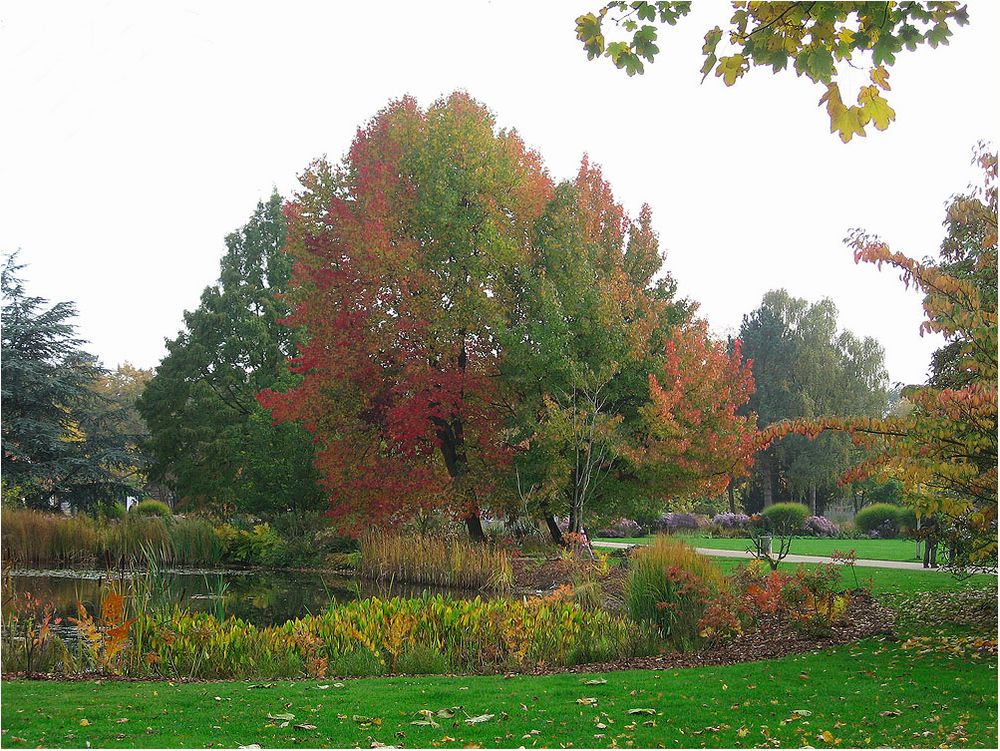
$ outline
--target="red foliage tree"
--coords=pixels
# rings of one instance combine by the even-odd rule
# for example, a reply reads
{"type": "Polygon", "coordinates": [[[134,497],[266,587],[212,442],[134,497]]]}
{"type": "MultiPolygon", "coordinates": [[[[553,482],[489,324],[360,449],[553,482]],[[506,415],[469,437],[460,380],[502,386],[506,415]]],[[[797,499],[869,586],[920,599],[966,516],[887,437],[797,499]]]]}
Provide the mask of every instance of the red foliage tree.
{"type": "Polygon", "coordinates": [[[510,305],[510,277],[528,260],[531,230],[552,195],[552,185],[538,158],[514,132],[496,130],[492,114],[465,94],[455,94],[422,112],[412,99],[402,99],[379,113],[359,133],[340,167],[317,161],[302,177],[304,189],[285,209],[289,224],[287,249],[296,260],[290,295],[296,307],[288,322],[305,332],[295,370],[303,376],[300,384],[284,393],[264,392],[259,397],[277,421],[299,420],[315,435],[318,465],[331,500],[331,513],[345,529],[400,522],[422,510],[444,508],[465,520],[472,538],[481,540],[480,505],[510,453],[498,436],[501,421],[493,405],[498,387],[498,334],[510,305]]]}
{"type": "Polygon", "coordinates": [[[697,495],[710,496],[721,494],[731,481],[744,476],[749,472],[758,439],[755,414],[741,415],[737,411],[747,403],[754,390],[751,362],[743,360],[739,339],[730,347],[709,338],[706,321],[695,320],[677,328],[667,344],[661,373],[649,376],[650,403],[642,409],[648,432],[636,453],[636,462],[644,469],[649,483],[661,493],[673,497],[697,495]]]}

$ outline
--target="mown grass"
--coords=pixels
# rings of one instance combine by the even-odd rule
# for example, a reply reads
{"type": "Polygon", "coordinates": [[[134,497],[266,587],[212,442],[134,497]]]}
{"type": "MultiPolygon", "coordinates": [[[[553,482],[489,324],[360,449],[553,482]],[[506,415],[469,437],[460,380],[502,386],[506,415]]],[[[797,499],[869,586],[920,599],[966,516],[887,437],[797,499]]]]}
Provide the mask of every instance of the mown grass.
{"type": "MultiPolygon", "coordinates": [[[[801,555],[829,556],[835,551],[844,551],[855,550],[857,558],[864,559],[898,561],[917,561],[914,541],[901,539],[845,539],[802,537],[793,538],[790,554],[801,555]]],[[[675,535],[694,547],[722,550],[733,550],[744,551],[753,546],[750,538],[716,538],[705,535],[675,535]]],[[[648,544],[653,540],[652,535],[640,538],[608,539],[606,541],[640,544],[648,544]]]]}
{"type": "MultiPolygon", "coordinates": [[[[859,585],[869,587],[875,594],[898,593],[934,592],[960,589],[997,588],[997,575],[977,574],[961,580],[948,573],[934,570],[915,570],[855,567],[853,574],[848,567],[841,567],[841,588],[855,588],[855,574],[859,585]]],[[[749,561],[729,558],[712,558],[723,572],[729,574],[740,565],[744,565],[749,561]]],[[[799,568],[811,569],[824,564],[797,564],[781,563],[779,570],[788,573],[792,573],[799,568]]]]}
{"type": "Polygon", "coordinates": [[[95,747],[234,747],[255,742],[266,747],[368,747],[374,742],[411,747],[461,747],[471,743],[491,747],[630,747],[750,747],[766,744],[859,747],[995,746],[997,735],[997,675],[995,659],[905,651],[896,643],[872,640],[827,651],[725,667],[538,677],[445,677],[278,682],[273,684],[223,683],[191,684],[5,681],[2,697],[4,746],[95,747]],[[435,719],[439,727],[412,724],[421,709],[434,710],[457,706],[455,719],[435,719]],[[287,727],[267,715],[294,714],[287,727]],[[470,726],[465,718],[493,714],[492,718],[470,726]],[[629,709],[652,709],[656,714],[628,714],[629,709]],[[584,698],[597,700],[588,706],[577,702],[584,698]],[[295,729],[300,722],[316,729],[295,729]],[[589,686],[585,680],[607,681],[589,686]]]}

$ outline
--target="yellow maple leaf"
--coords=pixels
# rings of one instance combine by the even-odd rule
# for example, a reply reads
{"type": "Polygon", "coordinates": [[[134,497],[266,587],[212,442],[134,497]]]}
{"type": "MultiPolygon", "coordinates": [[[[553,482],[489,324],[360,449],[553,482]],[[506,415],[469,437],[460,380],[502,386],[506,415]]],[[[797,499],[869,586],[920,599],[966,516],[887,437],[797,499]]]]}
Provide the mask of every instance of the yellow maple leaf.
{"type": "Polygon", "coordinates": [[[884,90],[890,90],[891,88],[888,82],[889,74],[885,67],[881,65],[869,71],[872,82],[884,90]]]}
{"type": "Polygon", "coordinates": [[[866,119],[870,119],[878,130],[885,130],[895,118],[895,112],[881,95],[876,85],[861,88],[858,97],[858,102],[866,119]]]}
{"type": "Polygon", "coordinates": [[[723,77],[724,83],[728,86],[732,86],[739,77],[743,75],[746,64],[746,58],[741,54],[729,56],[720,57],[716,72],[717,76],[723,77]]]}

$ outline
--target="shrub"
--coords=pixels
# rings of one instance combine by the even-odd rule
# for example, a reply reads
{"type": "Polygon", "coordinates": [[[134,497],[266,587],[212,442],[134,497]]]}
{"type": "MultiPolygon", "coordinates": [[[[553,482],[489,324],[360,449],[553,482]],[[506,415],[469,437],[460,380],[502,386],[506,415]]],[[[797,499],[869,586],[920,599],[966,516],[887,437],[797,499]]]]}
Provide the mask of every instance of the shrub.
{"type": "Polygon", "coordinates": [[[712,520],[712,524],[720,529],[727,530],[744,530],[748,525],[751,518],[747,515],[742,513],[724,512],[715,515],[712,520]]]}
{"type": "Polygon", "coordinates": [[[643,536],[643,531],[640,525],[634,520],[624,518],[620,518],[608,527],[599,531],[597,537],[614,538],[633,538],[643,536]]]}
{"type": "Polygon", "coordinates": [[[803,522],[802,529],[803,533],[819,537],[835,537],[839,535],[839,528],[835,523],[823,516],[810,516],[803,522]]]}
{"type": "Polygon", "coordinates": [[[120,502],[115,502],[101,507],[99,515],[106,520],[119,520],[125,517],[126,512],[126,508],[124,504],[120,502]]]}
{"type": "Polygon", "coordinates": [[[809,515],[809,509],[802,503],[776,503],[764,509],[762,515],[768,529],[778,534],[791,534],[801,529],[804,522],[809,515]]]}
{"type": "Polygon", "coordinates": [[[248,565],[269,566],[279,566],[288,562],[288,548],[286,542],[267,522],[253,525],[251,529],[239,529],[229,524],[222,525],[215,530],[221,544],[223,557],[229,561],[248,565]]]}
{"type": "Polygon", "coordinates": [[[687,530],[698,530],[703,524],[699,517],[694,514],[682,512],[669,512],[662,515],[657,522],[656,526],[657,530],[662,532],[671,533],[687,530]]]}
{"type": "Polygon", "coordinates": [[[153,499],[146,499],[135,504],[129,511],[130,514],[135,514],[141,516],[146,516],[166,518],[172,517],[172,512],[169,506],[165,503],[161,501],[153,499]]]}
{"type": "Polygon", "coordinates": [[[902,507],[891,504],[881,503],[876,503],[861,509],[854,518],[854,522],[859,530],[869,535],[881,538],[894,537],[899,533],[899,517],[902,507]]]}
{"type": "Polygon", "coordinates": [[[508,554],[503,550],[461,541],[450,541],[435,537],[419,535],[404,536],[395,534],[373,531],[360,539],[361,570],[364,575],[377,580],[392,580],[397,582],[478,589],[507,590],[512,584],[513,574],[508,554]]]}
{"type": "Polygon", "coordinates": [[[678,649],[684,649],[694,645],[701,629],[699,625],[705,613],[707,603],[725,587],[725,581],[720,571],[710,559],[695,552],[693,548],[678,540],[659,535],[650,546],[637,553],[633,560],[625,591],[625,597],[630,613],[635,620],[655,625],[669,642],[678,649]]]}
{"type": "Polygon", "coordinates": [[[772,571],[765,575],[761,569],[746,568],[737,572],[735,579],[745,585],[744,602],[753,616],[769,615],[788,622],[796,628],[816,632],[826,632],[845,617],[850,599],[849,593],[837,593],[836,587],[840,580],[840,573],[836,565],[826,564],[807,572],[802,566],[792,575],[772,571]]]}
{"type": "Polygon", "coordinates": [[[897,527],[901,535],[912,537],[917,529],[917,520],[915,512],[912,508],[900,506],[897,511],[897,527]]]}

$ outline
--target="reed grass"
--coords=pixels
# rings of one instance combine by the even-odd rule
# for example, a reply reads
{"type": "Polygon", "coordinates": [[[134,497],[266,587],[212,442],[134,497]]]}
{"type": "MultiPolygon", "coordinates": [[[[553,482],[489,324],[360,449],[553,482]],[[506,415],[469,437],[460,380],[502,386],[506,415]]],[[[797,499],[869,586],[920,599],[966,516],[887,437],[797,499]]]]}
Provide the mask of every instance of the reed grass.
{"type": "Polygon", "coordinates": [[[455,541],[424,535],[402,535],[373,531],[363,536],[360,541],[361,564],[360,568],[362,575],[375,580],[480,590],[507,591],[513,584],[513,573],[508,554],[504,551],[486,545],[455,541]]]}
{"type": "Polygon", "coordinates": [[[130,514],[119,520],[95,520],[85,515],[66,516],[60,513],[8,508],[2,510],[0,543],[5,563],[15,566],[71,566],[76,565],[131,566],[152,557],[160,563],[179,565],[210,565],[220,562],[222,555],[222,546],[217,534],[208,522],[195,518],[174,517],[168,520],[130,514]]]}
{"type": "Polygon", "coordinates": [[[656,625],[664,637],[678,649],[688,648],[696,642],[699,634],[699,624],[711,599],[727,586],[725,578],[715,563],[678,539],[658,534],[651,544],[639,551],[632,562],[625,590],[625,599],[631,616],[637,621],[656,625]]]}

